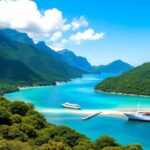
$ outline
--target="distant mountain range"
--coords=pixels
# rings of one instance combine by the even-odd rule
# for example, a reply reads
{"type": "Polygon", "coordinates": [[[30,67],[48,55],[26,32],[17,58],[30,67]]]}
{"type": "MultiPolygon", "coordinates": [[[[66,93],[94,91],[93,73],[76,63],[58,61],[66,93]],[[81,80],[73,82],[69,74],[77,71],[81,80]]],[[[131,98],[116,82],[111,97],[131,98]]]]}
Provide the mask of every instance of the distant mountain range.
{"type": "Polygon", "coordinates": [[[88,73],[97,73],[95,74],[104,73],[123,73],[134,68],[134,67],[127,63],[122,61],[123,60],[117,60],[108,64],[108,65],[92,66],[85,57],[78,56],[73,53],[73,52],[66,49],[64,50],[62,50],[58,52],[61,56],[59,57],[68,64],[72,66],[81,70],[83,70],[87,72],[88,73]]]}
{"type": "Polygon", "coordinates": [[[134,67],[127,63],[122,61],[123,60],[117,60],[107,65],[102,65],[95,67],[95,68],[94,72],[97,73],[123,73],[134,68],[134,67]]]}
{"type": "Polygon", "coordinates": [[[92,65],[91,65],[85,57],[78,56],[73,53],[73,52],[66,49],[64,50],[62,50],[58,52],[61,56],[62,60],[66,62],[68,64],[69,64],[74,67],[82,70],[87,72],[91,72],[93,69],[92,65]]]}
{"type": "Polygon", "coordinates": [[[72,78],[81,77],[83,73],[88,73],[117,72],[124,72],[128,70],[133,68],[132,66],[126,63],[119,60],[107,65],[99,66],[92,66],[85,57],[78,56],[71,51],[67,50],[64,50],[57,52],[52,49],[45,44],[45,42],[41,41],[36,44],[33,41],[26,33],[21,33],[15,30],[9,29],[2,29],[0,32],[0,71],[1,69],[0,76],[0,83],[2,83],[0,86],[0,91],[3,87],[3,91],[8,90],[8,92],[12,89],[13,84],[15,90],[17,86],[40,85],[55,84],[56,81],[66,81],[72,78]],[[8,89],[8,85],[10,88],[10,83],[11,85],[11,89],[8,89]],[[3,85],[7,85],[7,89],[5,86],[3,85]]]}
{"type": "Polygon", "coordinates": [[[117,77],[115,77],[109,78],[103,81],[96,86],[96,89],[99,90],[106,92],[110,92],[119,93],[127,94],[144,95],[149,95],[150,97],[150,62],[148,63],[146,63],[127,72],[117,77]]]}

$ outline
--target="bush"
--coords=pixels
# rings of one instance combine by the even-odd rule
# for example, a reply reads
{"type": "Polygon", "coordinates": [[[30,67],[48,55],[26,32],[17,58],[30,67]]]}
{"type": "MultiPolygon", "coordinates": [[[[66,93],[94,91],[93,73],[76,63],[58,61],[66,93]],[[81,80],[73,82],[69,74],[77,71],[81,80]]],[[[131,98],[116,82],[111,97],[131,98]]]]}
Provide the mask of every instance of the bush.
{"type": "Polygon", "coordinates": [[[34,140],[34,144],[40,146],[48,142],[49,141],[49,137],[42,135],[44,136],[40,136],[38,137],[34,140]]]}
{"type": "Polygon", "coordinates": [[[18,125],[14,125],[10,127],[8,135],[9,137],[9,139],[14,140],[12,139],[17,139],[23,142],[27,141],[29,139],[27,135],[21,131],[20,130],[19,126],[18,125]]]}
{"type": "Polygon", "coordinates": [[[99,150],[105,148],[103,147],[117,146],[118,146],[118,145],[115,140],[114,138],[109,137],[105,135],[102,136],[98,139],[96,140],[95,145],[95,150],[99,150]]]}
{"type": "Polygon", "coordinates": [[[9,139],[9,134],[8,136],[9,132],[10,126],[6,125],[1,125],[0,128],[0,137],[1,137],[5,139],[9,139]]]}
{"type": "Polygon", "coordinates": [[[22,121],[21,116],[17,114],[15,114],[11,116],[11,122],[12,124],[17,123],[21,123],[22,121]]]}
{"type": "Polygon", "coordinates": [[[0,125],[7,124],[5,125],[10,125],[11,123],[11,122],[10,115],[11,117],[10,113],[6,110],[2,108],[0,108],[0,125]]]}
{"type": "Polygon", "coordinates": [[[132,144],[127,146],[127,150],[142,150],[144,149],[140,146],[142,145],[136,144],[132,144]]]}
{"type": "Polygon", "coordinates": [[[0,150],[32,150],[28,143],[24,143],[20,141],[14,141],[0,140],[0,150]]]}
{"type": "Polygon", "coordinates": [[[31,116],[28,116],[23,119],[23,122],[26,124],[28,124],[36,129],[42,129],[47,126],[46,125],[45,119],[41,118],[42,117],[38,117],[35,115],[31,116]]]}
{"type": "Polygon", "coordinates": [[[28,135],[29,138],[36,138],[37,136],[36,130],[31,126],[30,126],[26,124],[21,124],[20,129],[21,131],[28,135]]]}
{"type": "Polygon", "coordinates": [[[40,148],[40,150],[70,150],[72,149],[68,147],[61,142],[51,141],[50,140],[47,144],[43,144],[40,148]]]}
{"type": "Polygon", "coordinates": [[[10,110],[12,114],[18,114],[22,116],[23,116],[27,113],[31,106],[28,106],[30,105],[23,103],[25,102],[15,101],[13,102],[11,102],[10,106],[10,110]]]}

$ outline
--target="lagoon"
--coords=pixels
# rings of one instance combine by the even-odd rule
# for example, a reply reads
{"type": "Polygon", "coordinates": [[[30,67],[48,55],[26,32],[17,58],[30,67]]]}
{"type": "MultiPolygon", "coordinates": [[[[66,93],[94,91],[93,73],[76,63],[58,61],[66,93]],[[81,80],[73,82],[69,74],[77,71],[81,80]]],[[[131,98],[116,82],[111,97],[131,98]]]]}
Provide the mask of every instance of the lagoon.
{"type": "Polygon", "coordinates": [[[62,107],[61,104],[66,102],[77,103],[82,106],[82,109],[87,111],[85,112],[90,112],[96,110],[121,110],[136,109],[138,103],[140,103],[140,108],[149,110],[150,106],[150,97],[125,96],[121,95],[115,95],[103,93],[99,93],[94,90],[94,86],[99,82],[110,76],[114,76],[114,74],[106,74],[96,75],[90,74],[85,76],[82,78],[74,79],[69,82],[60,84],[57,86],[53,86],[33,88],[29,88],[23,89],[17,92],[6,94],[5,97],[11,100],[23,100],[26,102],[30,102],[34,104],[36,109],[43,113],[48,121],[60,125],[66,125],[73,128],[82,133],[86,135],[91,139],[94,140],[101,135],[106,134],[113,137],[117,139],[117,141],[123,144],[138,143],[142,144],[145,150],[150,150],[150,145],[149,141],[150,137],[149,131],[150,127],[150,123],[146,122],[130,122],[124,117],[102,116],[97,116],[86,121],[80,119],[84,115],[76,112],[77,111],[71,111],[62,107]]]}

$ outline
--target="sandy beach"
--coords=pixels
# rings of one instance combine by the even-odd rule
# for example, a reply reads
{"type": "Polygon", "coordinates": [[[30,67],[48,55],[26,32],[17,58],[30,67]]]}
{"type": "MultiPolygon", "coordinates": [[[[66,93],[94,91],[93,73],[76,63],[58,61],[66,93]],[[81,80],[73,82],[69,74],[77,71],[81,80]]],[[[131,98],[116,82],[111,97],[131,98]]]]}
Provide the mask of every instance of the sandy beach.
{"type": "MultiPolygon", "coordinates": [[[[137,111],[138,110],[128,110],[130,109],[126,110],[128,109],[124,110],[118,110],[120,109],[116,110],[103,110],[99,109],[95,110],[84,110],[80,109],[82,110],[65,109],[66,108],[62,109],[46,109],[38,108],[39,111],[43,113],[62,114],[66,113],[67,114],[73,114],[84,115],[88,115],[93,114],[99,112],[100,112],[99,116],[108,116],[121,117],[125,117],[124,113],[131,112],[129,113],[133,113],[137,111]]],[[[147,110],[139,110],[142,111],[149,111],[147,110]]]]}

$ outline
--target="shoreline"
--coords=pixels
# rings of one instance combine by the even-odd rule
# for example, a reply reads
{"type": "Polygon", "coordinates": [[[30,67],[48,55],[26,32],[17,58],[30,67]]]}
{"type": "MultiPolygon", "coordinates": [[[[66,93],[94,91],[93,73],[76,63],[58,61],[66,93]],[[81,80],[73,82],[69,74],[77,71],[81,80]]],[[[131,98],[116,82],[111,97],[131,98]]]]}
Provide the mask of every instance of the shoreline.
{"type": "Polygon", "coordinates": [[[58,86],[64,83],[67,83],[64,81],[59,81],[61,82],[57,81],[55,85],[49,84],[51,85],[47,85],[35,86],[30,86],[18,87],[19,90],[31,89],[34,88],[32,89],[36,88],[34,89],[38,88],[41,88],[53,86],[58,86]]]}
{"type": "Polygon", "coordinates": [[[140,97],[150,98],[150,96],[148,95],[141,95],[131,94],[123,93],[111,92],[107,92],[100,90],[94,90],[99,93],[104,93],[114,95],[118,95],[127,96],[140,97]]]}
{"type": "MultiPolygon", "coordinates": [[[[58,114],[71,114],[82,115],[86,115],[93,114],[98,112],[102,112],[97,116],[107,116],[118,117],[125,118],[127,117],[123,114],[125,113],[133,113],[137,111],[138,110],[128,109],[119,109],[109,110],[103,109],[87,110],[88,109],[84,110],[78,110],[64,109],[66,108],[62,109],[46,109],[38,108],[36,109],[40,112],[43,113],[47,114],[45,113],[58,114]]],[[[146,109],[144,109],[146,110],[142,109],[139,111],[150,111],[146,109]]]]}

